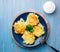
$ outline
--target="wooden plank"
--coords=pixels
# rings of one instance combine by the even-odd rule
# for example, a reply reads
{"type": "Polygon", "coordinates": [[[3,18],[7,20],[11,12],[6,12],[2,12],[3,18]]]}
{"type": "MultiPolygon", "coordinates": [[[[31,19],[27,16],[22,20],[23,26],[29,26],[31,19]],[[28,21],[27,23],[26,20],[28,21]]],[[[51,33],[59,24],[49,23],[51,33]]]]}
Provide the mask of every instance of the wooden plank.
{"type": "MultiPolygon", "coordinates": [[[[27,51],[25,52],[31,51],[26,49],[24,49],[19,47],[15,44],[10,35],[10,25],[13,18],[17,13],[23,10],[28,9],[33,9],[40,12],[44,14],[49,22],[51,31],[50,30],[50,35],[47,41],[48,44],[57,49],[60,51],[60,37],[59,39],[60,35],[60,5],[59,7],[60,2],[53,0],[56,4],[57,7],[55,13],[51,15],[49,15],[45,13],[44,12],[42,8],[42,7],[46,0],[38,0],[40,1],[34,0],[0,0],[0,52],[9,52],[7,51],[13,52],[17,52],[17,50],[20,52],[21,51],[22,52],[27,51]]],[[[44,52],[49,52],[47,51],[53,52],[53,50],[47,46],[45,45],[43,45],[43,46],[36,49],[31,50],[33,52],[35,51],[36,52],[38,49],[38,52],[41,52],[39,51],[44,52]]]]}

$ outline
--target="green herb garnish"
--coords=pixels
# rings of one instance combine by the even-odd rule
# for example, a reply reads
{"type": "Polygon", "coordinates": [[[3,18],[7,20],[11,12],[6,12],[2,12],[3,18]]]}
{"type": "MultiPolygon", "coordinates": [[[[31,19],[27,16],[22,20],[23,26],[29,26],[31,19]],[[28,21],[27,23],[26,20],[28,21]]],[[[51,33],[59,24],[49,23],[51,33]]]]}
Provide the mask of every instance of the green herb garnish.
{"type": "Polygon", "coordinates": [[[32,33],[34,30],[32,25],[27,25],[26,28],[26,30],[32,33]]]}

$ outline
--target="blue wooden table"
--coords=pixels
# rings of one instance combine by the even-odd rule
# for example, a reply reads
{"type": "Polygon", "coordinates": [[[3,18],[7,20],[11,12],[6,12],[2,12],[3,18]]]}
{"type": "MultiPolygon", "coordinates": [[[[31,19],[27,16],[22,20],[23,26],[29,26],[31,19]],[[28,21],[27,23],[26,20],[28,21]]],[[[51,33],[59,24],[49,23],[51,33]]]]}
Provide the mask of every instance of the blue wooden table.
{"type": "Polygon", "coordinates": [[[50,33],[49,37],[47,41],[47,44],[55,48],[60,51],[60,0],[51,0],[55,2],[56,6],[56,10],[53,14],[49,15],[45,13],[44,12],[42,8],[43,4],[48,0],[0,0],[0,52],[56,52],[48,46],[47,45],[43,45],[40,47],[34,49],[30,49],[22,48],[16,45],[14,41],[12,39],[10,33],[10,28],[11,22],[14,17],[17,13],[27,9],[33,9],[40,12],[45,15],[48,21],[49,21],[50,27],[50,33]]]}

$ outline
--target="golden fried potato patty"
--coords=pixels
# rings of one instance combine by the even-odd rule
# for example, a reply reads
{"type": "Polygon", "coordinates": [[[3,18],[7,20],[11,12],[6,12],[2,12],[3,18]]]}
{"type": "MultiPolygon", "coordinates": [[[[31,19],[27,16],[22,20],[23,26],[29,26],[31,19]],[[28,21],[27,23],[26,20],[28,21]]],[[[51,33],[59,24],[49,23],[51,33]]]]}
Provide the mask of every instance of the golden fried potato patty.
{"type": "Polygon", "coordinates": [[[35,36],[31,33],[27,31],[26,30],[22,37],[24,41],[22,41],[26,44],[33,44],[35,40],[35,36]]]}
{"type": "Polygon", "coordinates": [[[38,16],[33,13],[29,13],[31,14],[28,14],[27,19],[26,21],[27,25],[37,25],[39,21],[38,18],[38,16]]]}
{"type": "Polygon", "coordinates": [[[17,22],[15,22],[14,27],[15,33],[20,34],[20,33],[23,34],[25,30],[25,26],[26,27],[24,22],[23,19],[21,19],[17,22]]]}
{"type": "Polygon", "coordinates": [[[44,26],[42,24],[38,24],[38,25],[34,27],[34,31],[33,34],[37,37],[42,36],[45,32],[44,30],[44,26]]]}

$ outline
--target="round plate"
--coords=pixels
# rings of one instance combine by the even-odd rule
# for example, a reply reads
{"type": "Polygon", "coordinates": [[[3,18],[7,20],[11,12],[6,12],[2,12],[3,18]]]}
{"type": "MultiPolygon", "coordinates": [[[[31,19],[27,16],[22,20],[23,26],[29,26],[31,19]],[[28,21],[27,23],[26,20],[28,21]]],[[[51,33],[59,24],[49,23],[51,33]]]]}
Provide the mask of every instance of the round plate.
{"type": "Polygon", "coordinates": [[[35,11],[36,10],[26,10],[16,15],[13,20],[11,26],[11,30],[10,28],[12,37],[16,44],[22,47],[24,47],[31,48],[36,47],[44,43],[46,40],[48,36],[49,32],[49,27],[48,22],[45,17],[45,16],[40,13],[35,11]],[[40,37],[35,40],[34,44],[28,45],[23,43],[23,39],[20,37],[23,35],[17,35],[14,31],[14,29],[13,24],[19,20],[20,20],[21,16],[25,21],[27,17],[27,15],[30,13],[34,13],[39,16],[39,20],[42,25],[44,26],[45,34],[44,35],[40,37]]]}

